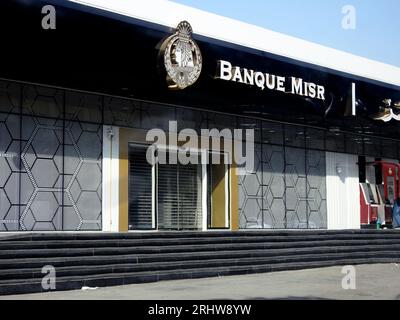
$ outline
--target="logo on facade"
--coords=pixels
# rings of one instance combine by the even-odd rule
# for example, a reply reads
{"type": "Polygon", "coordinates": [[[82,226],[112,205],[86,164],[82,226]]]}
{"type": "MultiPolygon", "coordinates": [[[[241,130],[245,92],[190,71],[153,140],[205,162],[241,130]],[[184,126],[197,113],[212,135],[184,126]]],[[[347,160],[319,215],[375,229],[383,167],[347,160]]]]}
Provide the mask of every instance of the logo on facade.
{"type": "Polygon", "coordinates": [[[391,99],[384,99],[379,107],[379,109],[378,113],[372,115],[373,120],[381,120],[385,122],[389,122],[393,119],[397,121],[400,121],[400,101],[394,102],[393,104],[391,99]]]}
{"type": "Polygon", "coordinates": [[[200,50],[197,44],[192,38],[192,27],[186,20],[179,23],[174,34],[165,40],[161,47],[161,51],[166,72],[167,72],[167,81],[169,89],[184,89],[192,85],[196,82],[200,75],[202,67],[202,58],[200,50]]]}
{"type": "Polygon", "coordinates": [[[234,66],[229,61],[219,60],[217,63],[217,72],[216,79],[235,82],[257,87],[261,90],[272,90],[279,91],[283,93],[290,93],[296,95],[308,97],[314,99],[325,100],[325,87],[311,82],[307,82],[300,78],[292,77],[285,77],[272,74],[234,66]]]}

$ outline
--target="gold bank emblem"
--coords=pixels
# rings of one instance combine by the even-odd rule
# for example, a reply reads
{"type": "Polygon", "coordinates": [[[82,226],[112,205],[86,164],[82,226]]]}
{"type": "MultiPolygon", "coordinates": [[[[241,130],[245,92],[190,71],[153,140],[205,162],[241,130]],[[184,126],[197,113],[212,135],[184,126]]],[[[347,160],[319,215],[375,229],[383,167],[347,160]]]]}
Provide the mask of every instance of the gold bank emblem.
{"type": "Polygon", "coordinates": [[[194,84],[199,77],[202,69],[202,58],[200,50],[197,44],[192,38],[192,28],[186,20],[182,22],[180,22],[173,35],[167,38],[161,46],[161,51],[167,76],[167,81],[169,89],[184,89],[194,84]]]}

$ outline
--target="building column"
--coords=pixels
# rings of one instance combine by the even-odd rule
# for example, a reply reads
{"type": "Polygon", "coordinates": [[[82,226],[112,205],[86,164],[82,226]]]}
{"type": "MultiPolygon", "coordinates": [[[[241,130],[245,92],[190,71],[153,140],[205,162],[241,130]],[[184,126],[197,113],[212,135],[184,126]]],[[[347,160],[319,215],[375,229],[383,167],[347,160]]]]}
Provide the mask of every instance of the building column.
{"type": "Polygon", "coordinates": [[[359,183],[358,156],[355,155],[327,152],[326,155],[326,172],[327,176],[326,180],[327,188],[327,213],[328,229],[334,230],[349,229],[360,229],[360,196],[359,183]]]}
{"type": "Polygon", "coordinates": [[[119,156],[120,158],[119,149],[119,128],[114,126],[103,126],[103,158],[102,189],[102,213],[102,231],[117,232],[121,231],[119,226],[120,222],[119,215],[119,156]]]}

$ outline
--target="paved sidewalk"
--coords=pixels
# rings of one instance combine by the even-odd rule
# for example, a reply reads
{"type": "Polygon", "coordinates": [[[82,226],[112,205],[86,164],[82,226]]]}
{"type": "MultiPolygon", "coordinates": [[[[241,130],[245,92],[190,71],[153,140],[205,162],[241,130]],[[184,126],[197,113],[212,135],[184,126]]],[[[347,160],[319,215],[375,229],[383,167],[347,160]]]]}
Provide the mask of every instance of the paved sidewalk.
{"type": "Polygon", "coordinates": [[[0,296],[0,300],[5,299],[26,299],[30,300],[41,299],[122,299],[145,300],[157,300],[170,299],[174,300],[189,299],[197,300],[216,299],[393,299],[400,299],[400,265],[391,264],[368,265],[356,266],[356,290],[342,290],[342,280],[345,275],[341,273],[343,267],[336,267],[262,274],[190,280],[168,281],[163,282],[115,287],[101,288],[94,290],[81,290],[9,296],[0,296]]]}

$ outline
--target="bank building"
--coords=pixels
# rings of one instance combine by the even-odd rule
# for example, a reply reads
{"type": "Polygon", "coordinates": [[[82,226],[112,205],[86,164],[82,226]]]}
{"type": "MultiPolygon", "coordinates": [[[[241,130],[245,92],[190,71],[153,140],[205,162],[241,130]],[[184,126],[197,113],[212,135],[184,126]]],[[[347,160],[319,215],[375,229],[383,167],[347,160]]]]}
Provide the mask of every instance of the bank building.
{"type": "MultiPolygon", "coordinates": [[[[394,226],[392,208],[399,196],[400,152],[400,69],[392,66],[167,1],[140,2],[116,0],[32,1],[4,1],[0,3],[1,62],[0,67],[0,233],[7,252],[6,243],[12,239],[40,239],[42,245],[49,249],[53,240],[115,239],[131,241],[158,239],[178,245],[180,239],[193,238],[215,244],[219,238],[240,243],[240,237],[270,236],[291,237],[334,236],[376,238],[377,227],[388,230],[394,226]],[[220,147],[189,146],[200,162],[196,164],[148,162],[147,153],[151,144],[145,137],[150,130],[159,129],[171,134],[171,122],[176,133],[189,128],[200,140],[202,129],[252,130],[254,137],[254,164],[247,173],[238,163],[225,161],[230,155],[221,136],[220,147]],[[55,28],[43,28],[42,19],[52,11],[41,12],[45,5],[54,6],[55,28]],[[220,164],[203,160],[211,157],[220,158],[220,164]]],[[[184,143],[167,139],[166,143],[155,146],[154,157],[174,158],[184,143]]],[[[396,239],[396,232],[382,230],[380,234],[396,239]]],[[[13,263],[0,265],[0,269],[9,270],[13,263]]],[[[10,278],[3,277],[3,283],[12,287],[10,278]]],[[[235,145],[247,142],[245,133],[235,145]]]]}

